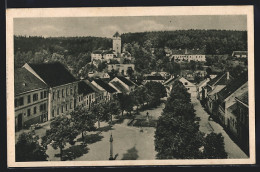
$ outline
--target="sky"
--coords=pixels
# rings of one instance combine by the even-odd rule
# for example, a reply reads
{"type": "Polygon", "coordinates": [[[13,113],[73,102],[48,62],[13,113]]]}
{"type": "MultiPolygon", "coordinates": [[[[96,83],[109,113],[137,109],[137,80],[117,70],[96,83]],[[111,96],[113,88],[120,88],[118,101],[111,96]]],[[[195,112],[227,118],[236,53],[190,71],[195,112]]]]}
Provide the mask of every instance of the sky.
{"type": "Polygon", "coordinates": [[[56,18],[52,17],[46,18],[14,18],[14,35],[33,36],[54,37],[65,36],[63,37],[84,36],[88,36],[107,37],[111,38],[116,31],[120,33],[152,31],[163,31],[178,30],[195,29],[240,30],[247,30],[247,22],[246,15],[212,15],[198,16],[192,15],[194,16],[145,16],[123,17],[62,17],[56,18]]]}

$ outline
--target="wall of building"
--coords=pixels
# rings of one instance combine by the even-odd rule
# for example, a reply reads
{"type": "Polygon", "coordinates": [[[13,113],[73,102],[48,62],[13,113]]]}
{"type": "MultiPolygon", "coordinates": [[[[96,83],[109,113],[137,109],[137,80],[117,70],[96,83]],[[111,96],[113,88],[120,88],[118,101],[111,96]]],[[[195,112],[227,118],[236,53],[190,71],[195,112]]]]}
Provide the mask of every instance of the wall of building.
{"type": "Polygon", "coordinates": [[[113,50],[114,50],[116,54],[121,54],[121,38],[119,37],[114,37],[113,40],[113,50]]]}
{"type": "Polygon", "coordinates": [[[108,72],[109,72],[113,69],[119,71],[120,75],[121,74],[123,70],[124,75],[127,75],[127,71],[130,66],[133,70],[134,72],[135,68],[135,65],[133,64],[109,64],[108,67],[108,72]]]}
{"type": "Polygon", "coordinates": [[[24,128],[28,127],[33,124],[40,123],[45,121],[48,120],[48,90],[47,88],[45,89],[41,89],[30,92],[29,92],[15,96],[15,122],[16,130],[18,130],[18,122],[21,122],[22,128],[24,128]],[[22,98],[23,100],[23,105],[19,105],[17,101],[22,98]],[[35,100],[36,96],[37,94],[37,100],[36,98],[35,100]],[[17,117],[20,115],[22,117],[17,117]],[[30,99],[30,101],[27,100],[30,99]]]}
{"type": "Polygon", "coordinates": [[[78,83],[76,82],[73,83],[71,83],[64,85],[58,86],[50,89],[50,93],[49,98],[50,96],[49,103],[50,106],[49,111],[49,119],[51,119],[59,115],[71,113],[69,112],[73,111],[77,104],[78,83]],[[62,89],[63,91],[63,96],[62,93],[62,89]]]}

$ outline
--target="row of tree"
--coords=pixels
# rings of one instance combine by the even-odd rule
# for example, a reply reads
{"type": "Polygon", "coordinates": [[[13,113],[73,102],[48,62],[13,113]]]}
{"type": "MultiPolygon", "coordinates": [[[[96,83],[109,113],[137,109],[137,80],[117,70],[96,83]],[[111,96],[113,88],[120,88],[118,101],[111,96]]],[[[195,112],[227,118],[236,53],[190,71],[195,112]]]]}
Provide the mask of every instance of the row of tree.
{"type": "Polygon", "coordinates": [[[168,98],[162,113],[158,120],[155,135],[155,149],[158,153],[156,155],[158,159],[203,159],[201,158],[211,159],[215,158],[218,159],[223,158],[227,158],[227,153],[225,152],[224,145],[223,136],[220,134],[211,133],[206,135],[199,131],[199,125],[196,120],[195,113],[192,103],[191,105],[190,95],[187,91],[187,89],[183,86],[181,82],[179,82],[173,86],[172,91],[169,98],[168,98]]]}

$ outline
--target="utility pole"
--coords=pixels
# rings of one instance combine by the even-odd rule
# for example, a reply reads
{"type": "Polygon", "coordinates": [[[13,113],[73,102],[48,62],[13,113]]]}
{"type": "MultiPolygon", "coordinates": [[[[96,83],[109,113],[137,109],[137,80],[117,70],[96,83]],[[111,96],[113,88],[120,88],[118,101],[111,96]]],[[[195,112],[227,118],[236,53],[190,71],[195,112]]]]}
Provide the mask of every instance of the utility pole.
{"type": "Polygon", "coordinates": [[[110,140],[110,155],[109,160],[114,160],[113,155],[113,139],[112,134],[111,132],[110,138],[109,142],[110,140]]]}

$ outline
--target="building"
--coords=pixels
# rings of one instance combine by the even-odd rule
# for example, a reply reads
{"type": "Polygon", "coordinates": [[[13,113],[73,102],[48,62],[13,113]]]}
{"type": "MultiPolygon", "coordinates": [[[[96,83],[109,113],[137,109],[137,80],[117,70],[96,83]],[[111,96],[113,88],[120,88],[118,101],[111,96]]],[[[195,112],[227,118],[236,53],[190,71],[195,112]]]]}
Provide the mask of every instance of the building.
{"type": "Polygon", "coordinates": [[[108,72],[111,72],[113,70],[117,71],[121,74],[126,76],[127,75],[128,75],[127,71],[130,70],[132,70],[134,73],[135,69],[135,65],[133,64],[109,64],[107,65],[108,67],[108,72]]]}
{"type": "Polygon", "coordinates": [[[93,81],[91,83],[99,89],[103,91],[103,96],[105,101],[110,101],[113,97],[114,93],[115,95],[117,91],[107,83],[103,81],[100,79],[93,79],[93,81]]]}
{"type": "Polygon", "coordinates": [[[166,88],[167,96],[169,96],[172,90],[173,85],[175,82],[176,81],[180,78],[178,77],[171,76],[168,80],[166,80],[163,84],[165,87],[166,88]]]}
{"type": "Polygon", "coordinates": [[[212,91],[217,85],[224,85],[224,86],[231,82],[233,79],[233,78],[230,74],[229,72],[225,72],[227,73],[223,73],[217,76],[216,76],[208,82],[206,86],[202,88],[202,94],[205,96],[202,96],[202,99],[206,99],[208,95],[208,92],[212,91]]]}
{"type": "Polygon", "coordinates": [[[29,127],[33,124],[40,123],[44,122],[48,120],[48,86],[42,81],[35,76],[30,72],[24,68],[19,68],[14,71],[14,83],[15,105],[15,130],[18,131],[24,128],[28,128],[29,127]]]}
{"type": "Polygon", "coordinates": [[[94,101],[95,103],[95,91],[84,81],[79,81],[78,86],[78,98],[77,102],[78,101],[77,105],[79,106],[86,107],[88,109],[90,109],[93,104],[94,101]]]}
{"type": "Polygon", "coordinates": [[[197,89],[198,96],[196,97],[200,100],[202,100],[203,94],[202,96],[203,92],[203,87],[205,87],[210,80],[211,79],[207,78],[205,79],[198,84],[196,85],[197,89]]]}
{"type": "Polygon", "coordinates": [[[196,49],[186,49],[172,50],[172,54],[170,58],[172,60],[173,58],[175,62],[188,62],[193,61],[202,62],[206,62],[206,60],[205,53],[203,49],[199,49],[200,48],[196,49]]]}
{"type": "Polygon", "coordinates": [[[48,96],[48,118],[49,120],[59,115],[71,113],[69,112],[73,111],[77,104],[78,82],[74,77],[62,64],[58,62],[53,63],[30,64],[26,63],[23,67],[25,68],[49,87],[48,96]]]}
{"type": "Polygon", "coordinates": [[[239,143],[240,146],[244,152],[248,155],[249,155],[249,114],[248,95],[248,91],[247,91],[242,94],[242,95],[235,97],[236,103],[236,108],[237,108],[235,112],[236,113],[237,127],[237,136],[239,143]]]}
{"type": "Polygon", "coordinates": [[[195,85],[183,77],[182,77],[178,79],[184,86],[186,88],[187,88],[188,93],[190,93],[191,97],[197,97],[197,92],[196,85],[195,85]]]}
{"type": "Polygon", "coordinates": [[[218,93],[218,105],[219,103],[218,110],[218,117],[223,126],[226,126],[228,130],[232,132],[232,134],[236,136],[237,134],[237,126],[236,128],[237,123],[236,118],[234,114],[228,112],[228,108],[230,108],[236,102],[235,97],[239,96],[248,91],[248,84],[247,77],[247,73],[244,73],[241,77],[237,79],[232,81],[231,83],[227,84],[227,86],[218,93]]]}
{"type": "Polygon", "coordinates": [[[94,85],[88,80],[84,80],[84,81],[90,88],[94,90],[95,94],[94,93],[94,98],[92,98],[92,104],[97,104],[101,103],[105,101],[104,98],[105,91],[104,89],[100,89],[94,85]]]}
{"type": "Polygon", "coordinates": [[[148,82],[152,82],[150,81],[162,83],[166,80],[160,75],[147,75],[144,80],[143,79],[144,84],[148,82]]]}
{"type": "Polygon", "coordinates": [[[121,55],[121,38],[119,33],[117,31],[113,36],[113,49],[115,53],[117,56],[121,55]]]}
{"type": "Polygon", "coordinates": [[[114,51],[112,50],[95,50],[97,51],[93,51],[91,54],[91,61],[95,61],[100,60],[101,62],[106,61],[108,61],[112,59],[117,59],[115,53],[114,55],[114,51]]]}
{"type": "Polygon", "coordinates": [[[133,82],[130,80],[126,78],[121,76],[118,76],[114,78],[108,83],[113,87],[120,93],[127,93],[127,94],[134,90],[137,85],[133,82]]]}
{"type": "Polygon", "coordinates": [[[248,52],[246,51],[234,51],[233,50],[232,57],[241,58],[247,58],[248,56],[248,52]]]}

